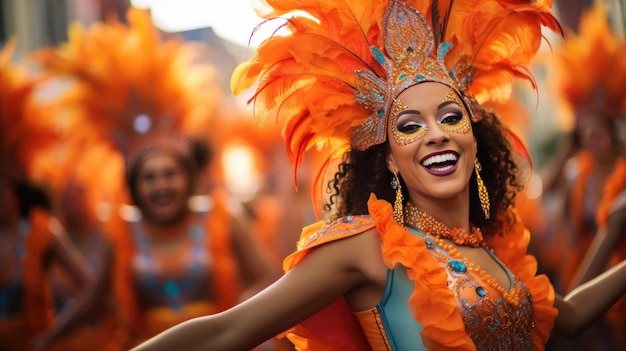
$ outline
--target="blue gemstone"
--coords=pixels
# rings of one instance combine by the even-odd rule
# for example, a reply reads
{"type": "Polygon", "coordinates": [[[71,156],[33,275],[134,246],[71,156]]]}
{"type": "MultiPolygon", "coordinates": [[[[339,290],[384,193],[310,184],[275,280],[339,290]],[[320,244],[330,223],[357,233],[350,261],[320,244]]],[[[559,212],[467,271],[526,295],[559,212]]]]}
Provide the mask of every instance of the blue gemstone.
{"type": "Polygon", "coordinates": [[[342,221],[345,223],[351,223],[353,221],[353,217],[351,216],[348,216],[344,217],[342,221]]]}
{"type": "Polygon", "coordinates": [[[384,109],[380,109],[379,111],[378,109],[377,115],[378,113],[378,117],[383,117],[385,116],[385,112],[384,109]]]}
{"type": "Polygon", "coordinates": [[[425,240],[426,245],[427,249],[432,250],[434,246],[434,242],[433,238],[429,237],[428,236],[425,240]]]}
{"type": "Polygon", "coordinates": [[[406,78],[407,74],[406,73],[402,73],[402,75],[401,73],[398,79],[400,81],[406,78]]]}
{"type": "Polygon", "coordinates": [[[477,295],[481,297],[485,297],[487,295],[487,291],[482,287],[481,288],[480,286],[476,288],[476,291],[477,295]]]}
{"type": "Polygon", "coordinates": [[[456,272],[458,272],[462,273],[467,271],[467,266],[464,262],[457,260],[452,260],[449,262],[449,266],[456,272]]]}

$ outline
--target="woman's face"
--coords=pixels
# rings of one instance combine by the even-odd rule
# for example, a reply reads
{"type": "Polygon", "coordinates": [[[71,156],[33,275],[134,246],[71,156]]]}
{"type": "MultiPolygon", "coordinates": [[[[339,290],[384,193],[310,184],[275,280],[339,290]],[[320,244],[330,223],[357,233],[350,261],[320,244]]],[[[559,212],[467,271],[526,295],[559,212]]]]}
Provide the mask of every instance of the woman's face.
{"type": "Polygon", "coordinates": [[[578,115],[579,123],[577,127],[577,131],[581,145],[584,149],[590,152],[599,159],[611,155],[615,153],[614,131],[609,123],[604,121],[602,117],[592,111],[580,110],[578,115]]]}
{"type": "Polygon", "coordinates": [[[142,211],[150,220],[160,222],[170,222],[175,220],[181,216],[186,210],[189,193],[189,186],[188,175],[186,171],[175,157],[167,154],[156,153],[147,156],[140,167],[136,181],[137,197],[139,201],[138,205],[142,211]]]}
{"type": "Polygon", "coordinates": [[[477,151],[475,139],[472,132],[469,113],[456,92],[444,84],[428,82],[410,87],[400,94],[393,103],[389,119],[388,134],[390,153],[388,160],[388,167],[390,171],[399,173],[407,186],[410,200],[414,203],[426,203],[443,199],[450,199],[463,195],[468,196],[468,185],[474,166],[474,159],[477,151]]]}

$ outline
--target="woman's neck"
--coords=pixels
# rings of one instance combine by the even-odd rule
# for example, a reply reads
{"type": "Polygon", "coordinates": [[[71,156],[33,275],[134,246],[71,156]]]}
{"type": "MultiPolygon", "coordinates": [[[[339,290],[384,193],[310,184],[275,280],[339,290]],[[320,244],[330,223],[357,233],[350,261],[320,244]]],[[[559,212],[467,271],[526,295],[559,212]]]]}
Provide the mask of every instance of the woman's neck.
{"type": "Polygon", "coordinates": [[[169,222],[161,222],[145,218],[141,220],[141,225],[147,234],[154,240],[168,240],[187,233],[187,229],[192,218],[192,212],[187,211],[174,220],[169,222]]]}

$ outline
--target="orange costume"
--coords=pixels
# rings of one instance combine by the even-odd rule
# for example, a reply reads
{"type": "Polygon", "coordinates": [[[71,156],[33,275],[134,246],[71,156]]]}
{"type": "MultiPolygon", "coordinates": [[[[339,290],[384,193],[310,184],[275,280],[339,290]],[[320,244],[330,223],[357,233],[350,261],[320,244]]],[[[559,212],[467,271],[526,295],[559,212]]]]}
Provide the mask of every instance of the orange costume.
{"type": "MultiPolygon", "coordinates": [[[[579,121],[584,118],[597,125],[606,125],[610,133],[614,133],[617,119],[626,117],[626,90],[623,85],[626,74],[626,40],[614,34],[609,26],[606,11],[601,4],[596,4],[585,13],[581,19],[578,34],[572,32],[556,51],[553,82],[562,115],[569,122],[579,121]],[[586,115],[580,111],[592,112],[586,115]]],[[[572,241],[571,253],[565,262],[562,278],[565,286],[572,285],[571,281],[596,235],[607,228],[607,221],[611,212],[624,207],[623,195],[626,190],[626,158],[620,154],[617,138],[613,137],[612,151],[615,155],[610,168],[597,159],[598,155],[586,150],[580,151],[574,158],[577,172],[570,185],[569,193],[570,201],[568,209],[574,235],[572,241]],[[601,170],[606,170],[604,178],[599,177],[601,170]]],[[[623,298],[606,314],[622,347],[626,347],[624,337],[626,330],[626,302],[623,298]]],[[[612,251],[611,266],[626,258],[626,236],[622,233],[616,248],[612,251]]],[[[602,157],[606,156],[610,152],[604,151],[602,157]]]]}
{"type": "Polygon", "coordinates": [[[49,228],[49,216],[47,212],[39,209],[33,209],[29,218],[22,221],[23,229],[21,241],[11,261],[3,270],[0,278],[2,301],[0,316],[0,350],[32,350],[33,337],[47,330],[54,322],[54,310],[51,289],[45,275],[44,265],[45,253],[49,251],[54,237],[49,228]]]}
{"type": "MultiPolygon", "coordinates": [[[[523,77],[535,84],[526,66],[540,47],[542,25],[561,33],[560,25],[549,12],[550,2],[480,1],[335,1],[319,3],[285,0],[268,0],[269,9],[261,11],[269,19],[300,9],[310,16],[293,16],[284,22],[289,34],[273,36],[260,45],[254,57],[237,67],[230,82],[235,95],[258,82],[253,99],[256,113],[269,119],[284,119],[283,133],[288,154],[296,172],[306,151],[312,148],[328,151],[328,158],[317,173],[316,190],[322,184],[328,167],[352,149],[363,151],[387,142],[387,135],[396,132],[391,121],[398,95],[416,84],[434,82],[447,86],[469,111],[480,111],[476,104],[505,104],[510,99],[513,77],[523,77]]],[[[543,349],[551,330],[556,313],[553,288],[545,276],[536,276],[537,261],[525,253],[530,236],[519,220],[502,233],[486,239],[485,251],[507,271],[511,288],[507,290],[430,231],[408,221],[414,216],[394,212],[402,205],[403,200],[396,181],[396,205],[371,195],[366,214],[341,217],[329,223],[321,221],[303,230],[297,252],[285,259],[283,268],[288,271],[303,260],[309,251],[327,243],[361,233],[375,227],[380,236],[381,251],[388,271],[383,297],[372,310],[352,312],[342,297],[284,334],[301,350],[438,350],[543,349]],[[398,224],[404,217],[407,227],[398,224]]],[[[505,131],[512,151],[529,157],[524,144],[512,126],[505,131]]],[[[334,179],[349,172],[350,161],[345,160],[334,179]]],[[[477,112],[470,118],[477,123],[482,116],[477,112]]],[[[338,202],[351,195],[338,193],[338,202]]],[[[372,182],[378,182],[380,175],[372,174],[372,182]]],[[[515,120],[503,120],[508,125],[514,126],[515,120]]],[[[342,183],[330,183],[340,189],[342,183]]],[[[316,206],[321,198],[314,197],[316,206]]]]}
{"type": "Polygon", "coordinates": [[[191,239],[190,244],[170,258],[167,268],[156,266],[152,254],[146,246],[148,238],[142,232],[139,222],[128,221],[117,215],[112,218],[108,227],[109,232],[113,234],[113,242],[116,249],[113,275],[114,283],[114,291],[123,326],[129,331],[129,344],[134,345],[151,337],[166,329],[191,318],[216,313],[234,305],[241,291],[238,279],[237,265],[232,251],[229,224],[231,216],[226,203],[220,196],[211,196],[212,204],[208,212],[196,213],[188,228],[191,239]],[[188,302],[181,304],[178,299],[182,297],[188,302]]]}
{"type": "MultiPolygon", "coordinates": [[[[110,236],[114,260],[112,281],[122,329],[120,338],[133,344],[185,319],[218,311],[234,303],[238,295],[237,285],[233,283],[232,268],[223,201],[214,197],[214,207],[204,220],[198,214],[197,225],[205,236],[197,240],[187,253],[199,250],[209,253],[213,275],[205,290],[211,288],[215,295],[212,302],[181,306],[182,310],[141,308],[144,298],[136,293],[138,281],[134,275],[134,259],[141,258],[141,247],[134,224],[126,222],[118,215],[119,205],[128,203],[124,181],[124,159],[137,150],[163,136],[191,137],[208,127],[216,113],[223,93],[214,80],[214,68],[198,59],[200,52],[194,45],[175,38],[164,40],[152,21],[149,11],[131,7],[127,14],[128,25],[114,18],[104,22],[97,22],[87,28],[78,23],[72,24],[68,32],[69,41],[56,47],[45,48],[37,52],[34,57],[51,76],[65,79],[70,82],[69,93],[62,102],[65,108],[72,111],[68,123],[72,123],[74,130],[66,150],[68,162],[86,173],[90,188],[109,211],[105,219],[106,234],[110,236]]],[[[170,284],[166,290],[158,289],[158,293],[170,293],[177,288],[170,284]]]]}
{"type": "Polygon", "coordinates": [[[376,351],[392,350],[474,350],[496,345],[509,349],[525,349],[542,350],[551,330],[556,311],[552,306],[554,299],[554,291],[546,276],[536,276],[537,261],[525,253],[530,237],[520,221],[506,234],[488,239],[487,246],[509,269],[512,284],[511,290],[505,291],[489,276],[480,269],[473,269],[471,263],[431,236],[399,225],[394,221],[391,205],[372,196],[369,202],[370,216],[345,217],[328,224],[321,221],[304,229],[297,251],[285,260],[284,267],[287,271],[304,258],[309,251],[328,242],[359,234],[375,226],[381,235],[381,247],[388,270],[387,288],[379,305],[375,309],[352,313],[343,300],[339,300],[286,333],[291,341],[303,350],[361,350],[370,349],[376,351]],[[393,302],[394,295],[409,296],[403,303],[393,302]],[[533,328],[522,328],[525,324],[533,328]]]}
{"type": "MultiPolygon", "coordinates": [[[[18,227],[19,231],[17,240],[9,242],[3,240],[3,247],[8,248],[0,259],[0,350],[32,350],[34,337],[49,329],[54,322],[55,317],[50,287],[45,272],[45,259],[54,239],[50,224],[50,217],[47,211],[40,208],[31,208],[28,214],[22,212],[18,227]]],[[[43,106],[35,100],[34,93],[38,86],[37,80],[27,75],[25,69],[11,62],[15,43],[12,39],[0,53],[0,182],[11,189],[1,189],[12,193],[13,181],[24,181],[35,159],[50,146],[57,136],[54,132],[52,122],[41,115],[43,106]]],[[[2,208],[3,213],[20,212],[20,209],[2,208]]],[[[12,197],[4,193],[3,198],[12,197]]],[[[3,223],[8,226],[13,223],[3,223]]]]}

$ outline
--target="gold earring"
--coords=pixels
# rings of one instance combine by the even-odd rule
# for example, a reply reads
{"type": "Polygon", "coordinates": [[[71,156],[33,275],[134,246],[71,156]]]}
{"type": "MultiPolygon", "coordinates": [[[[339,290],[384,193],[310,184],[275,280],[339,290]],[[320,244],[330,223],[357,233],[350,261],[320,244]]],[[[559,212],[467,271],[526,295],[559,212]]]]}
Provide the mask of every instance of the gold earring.
{"type": "Polygon", "coordinates": [[[393,171],[394,177],[391,182],[391,185],[394,190],[396,190],[396,195],[394,204],[393,208],[394,218],[400,226],[404,226],[403,200],[402,190],[401,186],[400,181],[396,172],[393,171]]]}
{"type": "Polygon", "coordinates": [[[486,219],[490,219],[490,203],[488,191],[480,175],[482,169],[481,165],[475,157],[475,170],[478,189],[478,193],[482,209],[484,213],[486,219]]]}

